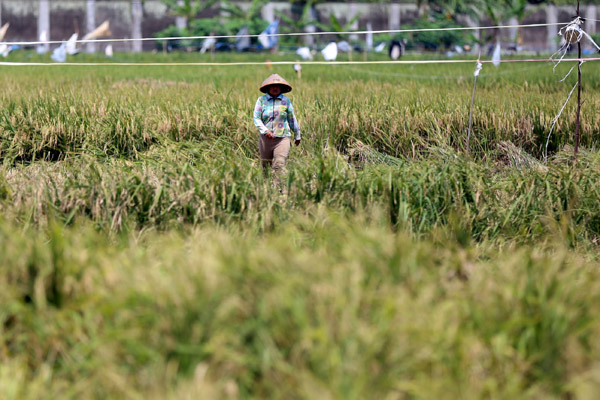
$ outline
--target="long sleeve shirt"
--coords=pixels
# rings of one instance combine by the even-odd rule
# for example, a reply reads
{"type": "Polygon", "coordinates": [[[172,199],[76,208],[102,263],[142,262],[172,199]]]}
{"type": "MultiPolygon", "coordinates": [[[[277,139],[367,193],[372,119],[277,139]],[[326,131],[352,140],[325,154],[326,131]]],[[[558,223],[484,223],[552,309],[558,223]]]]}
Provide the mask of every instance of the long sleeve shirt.
{"type": "Polygon", "coordinates": [[[296,119],[291,101],[285,96],[281,94],[275,97],[266,94],[258,98],[254,110],[254,123],[257,127],[261,135],[263,135],[270,131],[277,137],[290,137],[293,131],[295,140],[300,140],[301,136],[301,132],[296,119]]]}

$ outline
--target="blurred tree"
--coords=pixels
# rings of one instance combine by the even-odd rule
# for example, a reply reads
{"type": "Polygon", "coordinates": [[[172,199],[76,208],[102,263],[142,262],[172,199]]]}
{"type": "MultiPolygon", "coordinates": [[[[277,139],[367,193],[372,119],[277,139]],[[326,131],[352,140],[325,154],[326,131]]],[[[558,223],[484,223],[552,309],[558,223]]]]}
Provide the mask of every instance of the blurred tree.
{"type": "MultiPolygon", "coordinates": [[[[527,6],[531,3],[527,0],[417,0],[418,5],[424,10],[424,16],[428,16],[438,20],[444,18],[448,20],[457,21],[457,17],[461,15],[465,15],[477,20],[487,19],[495,26],[500,25],[505,21],[511,18],[516,18],[520,24],[525,17],[536,10],[527,10],[527,6]]],[[[498,31],[494,30],[483,42],[491,41],[496,42],[499,38],[498,31]]],[[[510,38],[520,43],[521,30],[517,30],[517,38],[510,38]]]]}
{"type": "MultiPolygon", "coordinates": [[[[303,3],[302,11],[299,17],[295,19],[279,11],[275,11],[276,14],[285,25],[282,26],[282,31],[285,32],[293,32],[292,33],[305,31],[307,27],[316,25],[317,21],[316,18],[316,14],[314,11],[314,5],[317,0],[310,0],[303,3]]],[[[293,41],[300,45],[302,41],[302,36],[296,36],[293,41]]]]}
{"type": "Polygon", "coordinates": [[[459,15],[467,15],[477,19],[480,13],[480,9],[481,3],[477,0],[417,0],[418,7],[424,10],[424,15],[430,12],[436,15],[440,15],[449,20],[456,21],[456,17],[459,15]]]}
{"type": "Polygon", "coordinates": [[[262,19],[261,16],[262,9],[270,0],[252,0],[247,10],[245,10],[239,5],[230,0],[224,0],[223,2],[225,6],[220,9],[228,14],[227,16],[229,19],[233,19],[240,20],[248,22],[252,21],[256,19],[262,19]]]}
{"type": "Polygon", "coordinates": [[[329,32],[333,32],[338,40],[343,39],[345,36],[338,33],[352,31],[356,30],[352,28],[353,24],[360,18],[360,14],[355,15],[352,19],[349,20],[343,25],[333,13],[330,13],[329,18],[329,23],[324,23],[316,22],[317,26],[324,31],[329,32]]]}
{"type": "MultiPolygon", "coordinates": [[[[541,6],[534,7],[528,10],[527,7],[530,3],[529,1],[525,0],[503,0],[504,8],[504,18],[516,18],[519,24],[520,25],[527,16],[532,14],[539,10],[541,6]]],[[[522,29],[520,26],[517,30],[517,34],[516,38],[510,38],[513,40],[520,46],[522,45],[522,29]]]]}
{"type": "Polygon", "coordinates": [[[207,9],[213,6],[218,0],[161,0],[162,3],[166,5],[171,14],[178,17],[184,18],[186,22],[186,29],[188,23],[196,18],[198,14],[207,9]]]}
{"type": "Polygon", "coordinates": [[[223,28],[232,33],[236,33],[244,27],[248,27],[250,34],[258,34],[264,30],[268,26],[268,22],[262,18],[262,9],[270,0],[252,0],[249,7],[246,10],[239,5],[230,0],[223,0],[224,6],[220,9],[225,12],[225,17],[227,21],[223,28]]]}

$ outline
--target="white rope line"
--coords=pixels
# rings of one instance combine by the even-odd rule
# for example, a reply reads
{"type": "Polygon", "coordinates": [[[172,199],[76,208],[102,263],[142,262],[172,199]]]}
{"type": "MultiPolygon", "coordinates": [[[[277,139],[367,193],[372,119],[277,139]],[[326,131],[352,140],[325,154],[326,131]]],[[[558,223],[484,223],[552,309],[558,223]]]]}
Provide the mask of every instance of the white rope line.
{"type": "Polygon", "coordinates": [[[343,68],[347,70],[369,75],[395,77],[416,79],[433,80],[451,80],[469,77],[462,75],[448,75],[444,76],[440,75],[424,75],[406,74],[389,72],[373,71],[369,69],[361,69],[349,66],[344,65],[343,68]]]}
{"type": "MultiPolygon", "coordinates": [[[[56,63],[36,62],[0,62],[0,66],[87,66],[100,67],[105,66],[109,67],[116,66],[200,66],[204,67],[219,66],[264,66],[287,65],[301,64],[302,65],[399,65],[436,64],[448,64],[473,63],[475,60],[459,59],[452,59],[450,60],[397,60],[375,61],[284,61],[262,62],[192,62],[184,63],[170,62],[164,63],[134,62],[109,63],[95,62],[83,62],[79,63],[75,62],[56,63]]],[[[501,63],[515,63],[524,62],[528,63],[537,62],[550,62],[550,59],[517,59],[515,60],[500,60],[501,63]]],[[[566,62],[573,61],[583,62],[594,61],[600,61],[600,58],[574,58],[570,59],[562,59],[566,62]]],[[[481,64],[492,63],[495,61],[489,60],[481,60],[481,64]]]]}
{"type": "MultiPolygon", "coordinates": [[[[213,39],[242,38],[250,38],[262,36],[267,37],[302,36],[330,35],[369,34],[396,33],[423,32],[446,31],[456,31],[479,30],[496,29],[519,28],[542,27],[565,25],[569,23],[544,23],[540,24],[501,25],[495,26],[471,27],[434,28],[382,30],[349,31],[337,32],[332,31],[324,32],[298,32],[290,33],[264,34],[230,35],[202,36],[179,36],[160,38],[155,37],[149,38],[132,38],[98,39],[83,39],[74,41],[77,43],[129,42],[138,41],[159,41],[182,40],[213,39]]],[[[3,44],[10,45],[19,45],[24,46],[31,45],[54,44],[63,44],[65,40],[58,41],[27,41],[3,42],[3,44]]]]}
{"type": "Polygon", "coordinates": [[[586,36],[592,43],[596,48],[599,52],[600,51],[600,47],[586,31],[582,30],[584,36],[586,36]]]}
{"type": "MultiPolygon", "coordinates": [[[[564,77],[558,82],[564,82],[570,75],[574,69],[576,65],[578,64],[574,65],[564,77]]],[[[554,69],[556,66],[555,64],[555,66],[554,69]]]]}
{"type": "Polygon", "coordinates": [[[559,48],[555,53],[550,56],[550,60],[554,63],[553,72],[555,72],[556,68],[563,60],[567,53],[569,46],[568,42],[565,47],[565,45],[564,45],[559,48]],[[562,53],[560,58],[557,60],[555,60],[554,56],[560,53],[562,53]]]}
{"type": "MultiPolygon", "coordinates": [[[[388,72],[374,71],[367,69],[362,69],[349,66],[343,66],[343,68],[348,70],[369,75],[394,77],[429,80],[448,80],[467,79],[471,77],[471,74],[467,75],[425,75],[408,74],[388,72]]],[[[543,64],[534,66],[508,70],[495,70],[491,73],[484,73],[480,76],[494,76],[519,73],[536,69],[544,68],[543,64]]]]}
{"type": "Polygon", "coordinates": [[[111,63],[95,63],[91,62],[73,63],[66,62],[64,63],[49,63],[27,62],[0,62],[0,66],[186,66],[257,66],[280,65],[292,65],[296,64],[309,65],[335,65],[360,64],[364,65],[381,64],[425,64],[448,63],[472,63],[472,60],[416,60],[412,61],[404,60],[396,60],[394,61],[288,61],[266,62],[199,62],[179,63],[173,62],[163,63],[133,62],[111,63]]]}
{"type": "MultiPolygon", "coordinates": [[[[549,141],[555,126],[557,122],[565,108],[571,97],[578,85],[578,82],[576,82],[569,94],[567,98],[559,112],[554,119],[549,133],[546,141],[544,153],[544,159],[547,164],[548,158],[548,149],[549,141]]],[[[583,61],[580,61],[581,65],[583,64],[583,61]]]]}

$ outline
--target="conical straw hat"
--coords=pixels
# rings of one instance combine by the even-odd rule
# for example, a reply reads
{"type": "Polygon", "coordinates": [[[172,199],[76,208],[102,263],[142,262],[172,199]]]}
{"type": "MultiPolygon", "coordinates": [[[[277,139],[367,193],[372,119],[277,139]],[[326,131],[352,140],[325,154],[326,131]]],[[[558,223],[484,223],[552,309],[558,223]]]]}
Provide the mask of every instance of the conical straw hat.
{"type": "Polygon", "coordinates": [[[268,86],[275,85],[280,85],[282,89],[282,93],[286,93],[292,91],[292,86],[284,79],[278,74],[274,73],[265,80],[260,87],[260,91],[264,93],[268,93],[268,86]]]}

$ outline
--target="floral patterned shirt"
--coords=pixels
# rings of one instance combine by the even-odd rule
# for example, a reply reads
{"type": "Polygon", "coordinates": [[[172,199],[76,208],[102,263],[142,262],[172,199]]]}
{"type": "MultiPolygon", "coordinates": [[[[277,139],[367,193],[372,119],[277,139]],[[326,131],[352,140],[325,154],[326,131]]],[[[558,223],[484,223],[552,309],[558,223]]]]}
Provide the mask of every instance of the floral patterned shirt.
{"type": "Polygon", "coordinates": [[[262,136],[271,130],[275,137],[290,137],[293,131],[295,140],[300,140],[301,136],[300,129],[296,120],[292,104],[289,98],[281,94],[275,97],[266,94],[258,98],[254,110],[254,123],[259,130],[262,136]]]}

